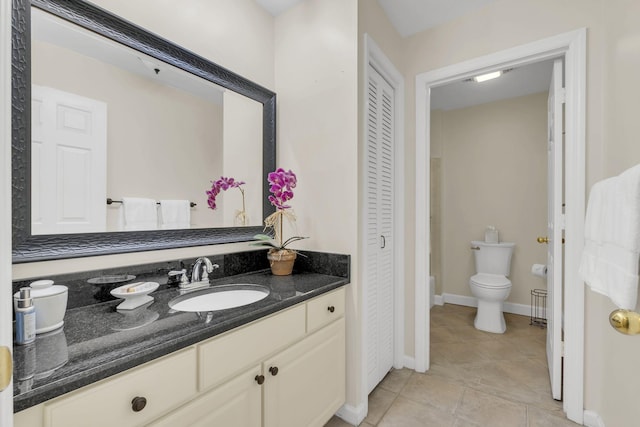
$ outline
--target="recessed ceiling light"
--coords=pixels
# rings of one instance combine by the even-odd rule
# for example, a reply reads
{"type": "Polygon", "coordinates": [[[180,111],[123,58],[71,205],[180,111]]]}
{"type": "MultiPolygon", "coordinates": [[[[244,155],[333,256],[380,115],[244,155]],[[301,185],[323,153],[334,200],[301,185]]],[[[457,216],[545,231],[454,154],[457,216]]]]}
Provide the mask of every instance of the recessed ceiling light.
{"type": "Polygon", "coordinates": [[[478,83],[494,79],[499,77],[502,75],[502,71],[498,70],[500,71],[497,71],[481,75],[474,77],[473,80],[478,83]]]}

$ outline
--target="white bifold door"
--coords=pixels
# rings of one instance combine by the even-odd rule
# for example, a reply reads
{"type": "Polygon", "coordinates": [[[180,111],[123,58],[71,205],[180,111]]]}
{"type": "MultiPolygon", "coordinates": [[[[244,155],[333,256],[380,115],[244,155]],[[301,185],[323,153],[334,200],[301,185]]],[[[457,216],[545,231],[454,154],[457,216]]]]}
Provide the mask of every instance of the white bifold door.
{"type": "Polygon", "coordinates": [[[562,59],[557,59],[554,63],[551,83],[548,98],[548,231],[547,262],[548,266],[547,281],[548,302],[547,313],[547,358],[553,399],[559,400],[562,398],[562,338],[563,274],[563,234],[564,226],[563,203],[563,114],[565,98],[565,92],[563,86],[563,64],[562,59]]]}
{"type": "Polygon", "coordinates": [[[44,234],[97,232],[106,231],[107,105],[102,102],[48,87],[32,85],[32,234],[44,234]]]}
{"type": "Polygon", "coordinates": [[[393,224],[393,213],[394,115],[394,96],[393,89],[389,84],[373,67],[369,66],[367,88],[366,129],[366,181],[365,185],[366,199],[366,235],[364,283],[364,301],[366,313],[364,329],[366,338],[365,342],[368,389],[369,394],[392,368],[394,357],[394,288],[393,283],[394,273],[393,257],[394,247],[393,224]]]}

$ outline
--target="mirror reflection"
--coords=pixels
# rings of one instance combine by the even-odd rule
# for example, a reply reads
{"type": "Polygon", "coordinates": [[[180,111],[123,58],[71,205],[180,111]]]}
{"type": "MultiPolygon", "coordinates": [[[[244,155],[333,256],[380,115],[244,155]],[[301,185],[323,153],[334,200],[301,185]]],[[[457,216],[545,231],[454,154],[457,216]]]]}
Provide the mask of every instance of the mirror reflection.
{"type": "Polygon", "coordinates": [[[262,104],[69,23],[40,10],[32,9],[32,234],[58,234],[157,229],[210,228],[247,225],[260,226],[262,221],[262,104]],[[216,210],[209,209],[206,192],[219,177],[230,177],[245,183],[239,188],[229,188],[216,196],[216,210]]]}

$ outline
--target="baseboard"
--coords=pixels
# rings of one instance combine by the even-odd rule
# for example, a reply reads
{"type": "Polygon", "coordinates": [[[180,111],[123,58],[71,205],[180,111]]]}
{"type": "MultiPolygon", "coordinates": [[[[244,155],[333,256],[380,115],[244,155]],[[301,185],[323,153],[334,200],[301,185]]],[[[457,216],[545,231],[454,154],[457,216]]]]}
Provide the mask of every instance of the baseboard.
{"type": "Polygon", "coordinates": [[[441,295],[435,295],[434,298],[434,304],[437,305],[441,306],[444,305],[444,297],[441,295]]]}
{"type": "MultiPolygon", "coordinates": [[[[443,293],[441,297],[444,303],[448,303],[472,307],[477,307],[477,299],[474,297],[447,293],[443,293]]],[[[531,316],[531,305],[517,304],[518,303],[505,302],[503,306],[503,312],[527,316],[531,316]]],[[[438,296],[436,296],[436,304],[438,300],[438,296]]]]}
{"type": "Polygon", "coordinates": [[[415,369],[415,358],[410,356],[405,355],[403,359],[404,368],[410,369],[413,370],[415,369]]]}
{"type": "Polygon", "coordinates": [[[335,415],[344,421],[354,426],[357,426],[361,424],[365,418],[368,410],[367,403],[360,404],[356,407],[348,404],[344,404],[337,412],[335,415]]]}
{"type": "Polygon", "coordinates": [[[584,426],[591,427],[605,427],[605,423],[596,411],[585,410],[583,414],[583,422],[584,426]]]}

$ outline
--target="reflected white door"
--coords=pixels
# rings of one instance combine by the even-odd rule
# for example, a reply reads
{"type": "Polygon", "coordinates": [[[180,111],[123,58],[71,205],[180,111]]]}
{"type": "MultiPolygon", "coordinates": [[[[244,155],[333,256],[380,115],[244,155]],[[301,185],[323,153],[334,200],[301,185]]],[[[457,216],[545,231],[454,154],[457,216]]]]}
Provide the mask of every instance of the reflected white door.
{"type": "Polygon", "coordinates": [[[32,234],[99,232],[106,230],[106,181],[107,105],[102,102],[51,88],[33,85],[32,90],[32,234]]]}
{"type": "Polygon", "coordinates": [[[394,89],[373,67],[369,66],[367,114],[366,179],[366,212],[367,218],[364,284],[366,315],[366,338],[368,394],[377,385],[392,368],[394,356],[394,306],[393,261],[394,247],[393,224],[393,176],[394,99],[394,89]]]}
{"type": "Polygon", "coordinates": [[[563,108],[565,96],[563,85],[563,61],[559,59],[554,62],[552,79],[549,91],[548,102],[548,237],[548,260],[547,289],[548,294],[547,319],[547,358],[553,398],[559,401],[562,397],[562,306],[563,284],[563,231],[564,227],[563,206],[563,108]]]}

